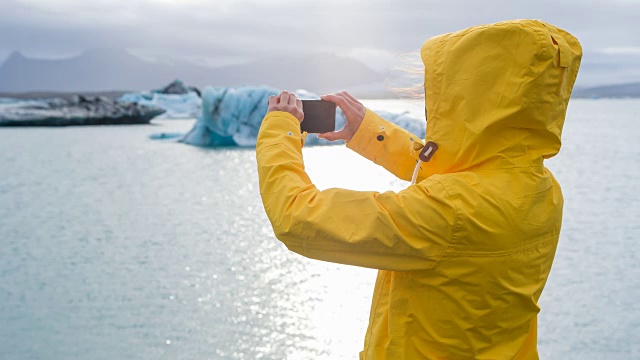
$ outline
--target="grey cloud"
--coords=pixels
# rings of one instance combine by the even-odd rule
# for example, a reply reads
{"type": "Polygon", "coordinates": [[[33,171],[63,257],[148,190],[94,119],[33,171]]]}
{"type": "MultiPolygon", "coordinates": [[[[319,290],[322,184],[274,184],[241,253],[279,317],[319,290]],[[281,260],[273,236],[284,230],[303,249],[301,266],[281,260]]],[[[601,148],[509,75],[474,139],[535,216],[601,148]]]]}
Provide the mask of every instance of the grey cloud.
{"type": "MultiPolygon", "coordinates": [[[[24,51],[27,55],[58,56],[96,47],[117,47],[149,50],[156,53],[181,54],[187,57],[210,56],[237,58],[247,57],[260,58],[321,51],[346,53],[355,48],[379,49],[392,52],[405,52],[418,49],[428,37],[474,25],[516,18],[539,18],[569,30],[581,40],[587,55],[596,54],[601,49],[615,47],[640,47],[640,40],[635,31],[640,14],[640,1],[555,1],[547,0],[520,2],[501,0],[486,1],[458,0],[446,2],[413,0],[391,1],[352,0],[312,2],[287,0],[271,1],[190,1],[169,3],[147,0],[115,0],[108,2],[69,1],[67,7],[58,8],[43,0],[11,0],[0,3],[0,57],[15,49],[24,51]]],[[[618,56],[614,54],[599,54],[597,59],[615,63],[618,56]]],[[[586,64],[591,61],[589,56],[585,56],[586,64]]]]}

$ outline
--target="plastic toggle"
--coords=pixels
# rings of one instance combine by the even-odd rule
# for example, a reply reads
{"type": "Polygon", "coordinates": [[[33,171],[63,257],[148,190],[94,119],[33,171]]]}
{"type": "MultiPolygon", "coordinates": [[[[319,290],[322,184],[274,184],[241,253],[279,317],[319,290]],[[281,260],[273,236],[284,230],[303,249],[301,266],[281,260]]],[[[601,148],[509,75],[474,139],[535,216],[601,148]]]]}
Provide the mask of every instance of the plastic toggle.
{"type": "Polygon", "coordinates": [[[438,148],[437,144],[431,141],[428,141],[421,150],[419,154],[419,159],[423,162],[428,162],[432,157],[435,153],[438,148]]]}

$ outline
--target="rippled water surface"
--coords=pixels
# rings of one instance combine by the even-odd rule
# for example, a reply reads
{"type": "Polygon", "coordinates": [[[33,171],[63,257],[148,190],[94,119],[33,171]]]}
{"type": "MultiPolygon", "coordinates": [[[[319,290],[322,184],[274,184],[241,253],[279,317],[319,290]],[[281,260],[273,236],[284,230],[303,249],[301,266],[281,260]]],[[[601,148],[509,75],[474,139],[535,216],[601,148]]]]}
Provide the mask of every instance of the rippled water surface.
{"type": "MultiPolygon", "coordinates": [[[[0,128],[0,359],[356,359],[363,343],[376,271],[313,261],[288,252],[273,236],[259,198],[254,149],[202,149],[172,142],[148,140],[149,133],[188,131],[193,121],[163,121],[147,126],[0,128]]],[[[577,100],[572,102],[565,126],[563,149],[557,158],[546,162],[562,185],[565,197],[564,223],[556,260],[541,302],[539,345],[542,359],[627,359],[640,358],[640,250],[640,150],[636,144],[640,136],[640,100],[577,100]]],[[[362,190],[399,190],[407,185],[341,146],[305,148],[304,153],[308,173],[320,189],[336,186],[362,190]]],[[[398,101],[375,101],[366,103],[374,108],[409,109],[420,117],[424,111],[421,103],[398,101]]]]}

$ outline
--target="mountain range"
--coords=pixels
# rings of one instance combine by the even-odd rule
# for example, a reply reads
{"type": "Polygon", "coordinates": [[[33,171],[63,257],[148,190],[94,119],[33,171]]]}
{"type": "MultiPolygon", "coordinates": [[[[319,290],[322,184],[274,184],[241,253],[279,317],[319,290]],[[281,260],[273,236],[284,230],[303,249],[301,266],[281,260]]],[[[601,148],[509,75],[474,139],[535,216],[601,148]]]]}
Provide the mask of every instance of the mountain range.
{"type": "Polygon", "coordinates": [[[631,97],[635,98],[640,97],[640,81],[635,83],[630,83],[600,86],[574,90],[572,96],[580,98],[622,98],[631,97]]]}
{"type": "MultiPolygon", "coordinates": [[[[12,53],[0,67],[0,93],[102,92],[113,91],[135,91],[159,88],[175,79],[182,79],[186,84],[198,87],[214,86],[268,85],[276,88],[289,90],[304,89],[319,93],[328,93],[345,89],[362,98],[375,98],[398,97],[384,85],[388,73],[376,71],[359,61],[349,57],[326,53],[276,59],[270,58],[243,64],[220,67],[208,67],[185,62],[173,64],[147,61],[122,49],[93,49],[71,58],[54,60],[29,58],[18,52],[12,53]]],[[[574,89],[573,96],[585,98],[612,97],[640,97],[640,83],[629,83],[594,87],[574,89]]]]}
{"type": "Polygon", "coordinates": [[[91,92],[121,90],[146,90],[160,87],[177,78],[181,79],[187,84],[199,87],[212,86],[268,85],[276,88],[293,90],[304,89],[321,93],[370,84],[375,87],[384,82],[385,75],[352,58],[322,53],[293,58],[269,59],[238,65],[219,67],[208,67],[185,63],[172,65],[146,61],[124,50],[96,49],[87,51],[73,58],[57,60],[49,60],[28,58],[18,52],[12,53],[0,67],[0,92],[15,93],[40,91],[73,92],[91,92]]]}

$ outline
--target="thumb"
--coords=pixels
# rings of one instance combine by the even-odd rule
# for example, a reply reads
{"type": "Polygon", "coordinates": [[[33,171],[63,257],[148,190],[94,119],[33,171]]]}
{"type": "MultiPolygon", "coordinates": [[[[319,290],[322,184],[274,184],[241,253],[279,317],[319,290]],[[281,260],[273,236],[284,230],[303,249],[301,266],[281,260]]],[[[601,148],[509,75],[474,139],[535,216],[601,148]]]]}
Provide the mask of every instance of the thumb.
{"type": "Polygon", "coordinates": [[[331,141],[342,140],[346,140],[346,135],[347,131],[344,128],[339,131],[330,132],[319,134],[318,135],[319,138],[325,139],[331,141]]]}

